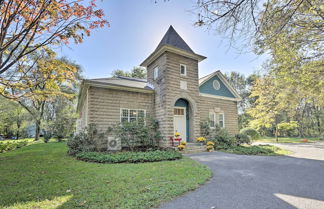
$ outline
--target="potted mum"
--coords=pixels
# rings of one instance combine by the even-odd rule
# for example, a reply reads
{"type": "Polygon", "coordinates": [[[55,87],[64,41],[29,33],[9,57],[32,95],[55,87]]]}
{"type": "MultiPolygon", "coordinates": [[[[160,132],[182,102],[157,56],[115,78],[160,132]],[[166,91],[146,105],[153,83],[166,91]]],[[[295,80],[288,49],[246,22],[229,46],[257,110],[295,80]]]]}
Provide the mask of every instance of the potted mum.
{"type": "Polygon", "coordinates": [[[206,148],[208,152],[210,152],[214,150],[214,144],[215,146],[214,142],[210,141],[209,140],[206,144],[206,148]]]}
{"type": "Polygon", "coordinates": [[[206,142],[206,138],[204,137],[199,137],[195,139],[197,140],[196,141],[202,145],[206,142]]]}

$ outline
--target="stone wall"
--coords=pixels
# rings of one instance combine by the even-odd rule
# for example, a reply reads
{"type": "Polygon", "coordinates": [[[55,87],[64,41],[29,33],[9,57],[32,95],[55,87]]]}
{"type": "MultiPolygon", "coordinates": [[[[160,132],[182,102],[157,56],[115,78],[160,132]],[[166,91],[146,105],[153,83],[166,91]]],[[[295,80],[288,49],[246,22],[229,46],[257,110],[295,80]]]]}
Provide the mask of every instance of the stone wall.
{"type": "Polygon", "coordinates": [[[154,85],[155,91],[155,101],[156,119],[159,121],[161,133],[167,143],[168,137],[175,135],[174,134],[173,118],[174,116],[174,105],[177,100],[181,98],[185,99],[189,102],[190,110],[190,134],[189,138],[192,142],[198,136],[200,131],[199,118],[199,114],[197,106],[199,94],[198,71],[198,61],[179,55],[169,52],[165,52],[147,67],[148,73],[148,82],[154,85]],[[187,66],[187,76],[180,76],[180,64],[183,64],[187,66]],[[153,81],[153,69],[158,66],[159,68],[159,75],[157,79],[153,81]],[[180,81],[187,81],[187,90],[180,89],[180,81]]]}
{"type": "Polygon", "coordinates": [[[225,123],[225,127],[229,132],[231,135],[235,135],[239,132],[238,123],[237,102],[235,101],[225,100],[221,99],[202,96],[200,96],[199,103],[199,109],[201,121],[207,121],[209,116],[209,111],[215,109],[215,108],[219,109],[224,113],[225,123]]]}
{"type": "Polygon", "coordinates": [[[92,87],[90,86],[88,90],[88,124],[92,123],[96,124],[99,130],[104,131],[109,127],[114,125],[120,122],[120,108],[135,109],[146,109],[146,115],[154,117],[154,106],[153,108],[154,100],[154,93],[147,93],[133,92],[121,90],[116,90],[104,88],[92,87]]]}

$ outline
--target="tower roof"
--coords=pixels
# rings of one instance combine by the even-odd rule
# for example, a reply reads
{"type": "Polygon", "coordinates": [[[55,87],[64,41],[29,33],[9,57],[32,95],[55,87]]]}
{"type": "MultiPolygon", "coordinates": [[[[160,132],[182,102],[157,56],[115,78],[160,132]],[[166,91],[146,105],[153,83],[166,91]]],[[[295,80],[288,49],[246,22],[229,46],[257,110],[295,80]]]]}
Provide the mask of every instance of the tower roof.
{"type": "Polygon", "coordinates": [[[169,28],[167,31],[160,42],[156,49],[156,50],[165,45],[168,45],[173,46],[180,49],[184,50],[191,53],[195,53],[193,51],[181,37],[175,30],[172,26],[171,24],[169,28]]]}
{"type": "Polygon", "coordinates": [[[199,62],[205,59],[206,57],[195,53],[180,36],[175,30],[172,26],[170,26],[155,50],[140,64],[141,66],[146,67],[160,56],[166,51],[181,55],[195,60],[200,61],[199,62]]]}

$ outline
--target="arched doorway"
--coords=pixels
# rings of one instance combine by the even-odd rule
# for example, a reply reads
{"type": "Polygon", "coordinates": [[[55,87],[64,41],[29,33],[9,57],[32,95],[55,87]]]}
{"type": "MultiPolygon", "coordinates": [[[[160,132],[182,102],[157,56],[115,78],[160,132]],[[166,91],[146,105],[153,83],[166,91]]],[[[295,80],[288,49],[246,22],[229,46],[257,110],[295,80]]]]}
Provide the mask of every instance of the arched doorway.
{"type": "Polygon", "coordinates": [[[174,105],[174,132],[179,132],[181,137],[183,141],[189,141],[190,131],[190,115],[189,107],[190,109],[189,102],[185,99],[181,98],[177,100],[174,105]]]}

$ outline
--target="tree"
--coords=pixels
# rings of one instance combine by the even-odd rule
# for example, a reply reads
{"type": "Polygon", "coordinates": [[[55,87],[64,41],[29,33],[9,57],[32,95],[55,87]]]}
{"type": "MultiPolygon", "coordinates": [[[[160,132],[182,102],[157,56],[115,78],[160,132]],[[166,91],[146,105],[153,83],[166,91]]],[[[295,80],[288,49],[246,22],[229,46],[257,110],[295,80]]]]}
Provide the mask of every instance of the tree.
{"type": "Polygon", "coordinates": [[[23,129],[25,126],[29,117],[27,111],[23,109],[20,105],[13,101],[11,101],[1,96],[0,97],[0,134],[5,136],[9,138],[15,135],[16,139],[20,138],[23,133],[23,129]]]}
{"type": "MultiPolygon", "coordinates": [[[[274,40],[282,34],[288,32],[292,35],[298,31],[303,35],[298,37],[298,40],[304,44],[305,48],[314,49],[313,44],[323,42],[323,32],[324,10],[321,0],[285,0],[281,1],[273,0],[264,1],[258,0],[230,0],[226,1],[218,0],[197,0],[197,5],[196,9],[199,19],[195,24],[199,26],[206,26],[209,28],[214,29],[228,37],[232,40],[237,41],[241,44],[243,39],[254,42],[262,42],[266,40],[274,40]]],[[[322,46],[313,51],[318,56],[323,54],[322,46]]]]}
{"type": "Polygon", "coordinates": [[[46,106],[48,102],[52,101],[59,96],[68,98],[72,98],[75,96],[74,92],[67,91],[64,87],[71,86],[76,82],[77,68],[69,63],[67,63],[63,60],[56,58],[56,54],[52,51],[46,48],[37,51],[31,58],[33,59],[33,66],[23,65],[19,65],[19,72],[23,72],[24,76],[19,76],[19,80],[11,80],[6,84],[6,88],[2,89],[0,93],[7,98],[14,99],[31,114],[35,122],[36,126],[35,140],[39,139],[41,124],[46,106]]]}
{"type": "Polygon", "coordinates": [[[76,43],[81,43],[85,35],[89,36],[91,30],[99,27],[103,27],[108,24],[104,17],[103,11],[96,8],[95,0],[88,2],[82,0],[78,1],[66,0],[43,0],[39,1],[33,0],[0,0],[0,79],[6,71],[17,69],[16,65],[18,61],[27,60],[28,55],[45,46],[52,44],[68,44],[71,39],[76,43]]]}
{"type": "Polygon", "coordinates": [[[121,76],[124,77],[129,77],[134,78],[145,79],[146,77],[146,69],[142,67],[135,67],[129,72],[121,70],[116,70],[111,73],[112,76],[115,77],[121,76]]]}
{"type": "Polygon", "coordinates": [[[226,73],[225,76],[230,83],[239,94],[242,99],[242,100],[238,102],[238,108],[239,118],[238,116],[239,124],[239,128],[241,129],[247,127],[251,118],[251,116],[245,110],[255,103],[255,98],[251,97],[250,98],[251,90],[251,89],[254,83],[259,76],[260,75],[254,74],[249,75],[251,76],[246,77],[238,72],[229,72],[231,73],[226,73]]]}
{"type": "MultiPolygon", "coordinates": [[[[280,121],[280,114],[282,110],[278,103],[279,103],[277,95],[278,95],[280,90],[276,84],[275,85],[274,79],[269,76],[262,78],[257,80],[254,85],[251,92],[251,97],[257,97],[255,104],[247,112],[252,116],[253,120],[250,121],[250,126],[254,128],[259,130],[265,128],[277,127],[277,125],[280,121]]],[[[279,130],[275,129],[275,135],[277,139],[278,135],[278,131],[279,130]]]]}

